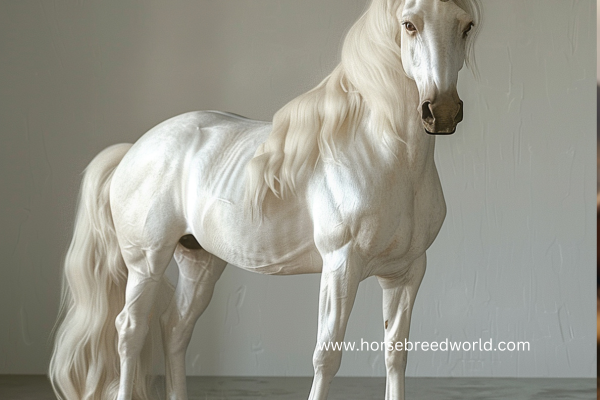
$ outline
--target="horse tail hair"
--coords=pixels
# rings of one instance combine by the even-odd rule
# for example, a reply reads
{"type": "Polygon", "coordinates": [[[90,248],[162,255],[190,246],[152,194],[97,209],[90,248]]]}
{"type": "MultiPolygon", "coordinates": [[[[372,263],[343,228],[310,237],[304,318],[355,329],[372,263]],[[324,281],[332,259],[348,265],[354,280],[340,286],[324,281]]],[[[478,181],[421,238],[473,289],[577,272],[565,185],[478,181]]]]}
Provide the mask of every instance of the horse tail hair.
{"type": "MultiPolygon", "coordinates": [[[[65,259],[60,310],[55,332],[55,341],[49,369],[49,377],[57,397],[66,400],[114,400],[118,394],[120,362],[117,349],[118,337],[115,325],[115,319],[124,306],[127,271],[118,243],[110,207],[110,185],[114,172],[131,145],[119,144],[107,148],[95,157],[84,172],[79,197],[73,237],[65,259]]],[[[150,381],[146,378],[152,363],[144,362],[148,356],[143,354],[137,367],[133,398],[146,400],[150,392],[150,381]]],[[[145,345],[143,352],[152,352],[152,346],[145,345]]]]}

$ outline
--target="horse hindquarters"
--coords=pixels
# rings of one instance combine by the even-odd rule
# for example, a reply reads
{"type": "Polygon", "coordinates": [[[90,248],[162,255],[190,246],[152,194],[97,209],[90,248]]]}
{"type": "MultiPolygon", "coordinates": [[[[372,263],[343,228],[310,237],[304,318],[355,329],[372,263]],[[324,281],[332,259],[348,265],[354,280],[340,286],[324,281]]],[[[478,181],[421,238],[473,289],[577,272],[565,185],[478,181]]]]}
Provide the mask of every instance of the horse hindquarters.
{"type": "MultiPolygon", "coordinates": [[[[125,288],[127,281],[127,270],[117,241],[109,203],[110,183],[115,169],[131,146],[127,144],[120,144],[108,148],[98,154],[85,170],[80,193],[73,237],[65,260],[62,290],[62,296],[53,352],[49,370],[49,376],[58,399],[76,400],[95,400],[114,399],[117,393],[119,378],[119,356],[117,350],[117,332],[115,328],[115,320],[125,303],[125,288]]],[[[151,361],[138,364],[135,391],[137,398],[144,399],[149,397],[147,374],[151,361]]],[[[152,348],[145,346],[149,353],[152,348]]]]}

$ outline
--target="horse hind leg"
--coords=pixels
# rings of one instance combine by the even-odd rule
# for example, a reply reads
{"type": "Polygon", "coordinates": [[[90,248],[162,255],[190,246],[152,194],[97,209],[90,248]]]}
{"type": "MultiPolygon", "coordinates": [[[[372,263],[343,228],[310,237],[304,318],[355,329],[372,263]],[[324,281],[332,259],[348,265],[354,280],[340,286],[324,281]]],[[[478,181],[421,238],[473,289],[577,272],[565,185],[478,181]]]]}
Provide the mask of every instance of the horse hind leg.
{"type": "Polygon", "coordinates": [[[175,257],[179,270],[179,278],[174,297],[160,320],[162,329],[165,354],[166,372],[166,383],[167,399],[172,400],[187,400],[185,360],[185,354],[191,338],[196,321],[204,311],[211,300],[215,284],[220,277],[227,263],[202,249],[193,236],[187,235],[180,240],[175,252],[175,257]]]}
{"type": "Polygon", "coordinates": [[[117,400],[130,400],[135,393],[135,398],[149,398],[144,381],[152,365],[139,359],[150,327],[151,313],[161,286],[166,283],[164,273],[173,254],[175,243],[163,245],[159,248],[146,249],[139,246],[122,247],[122,252],[128,271],[124,308],[117,317],[115,323],[118,334],[118,349],[121,370],[119,388],[117,400]]]}

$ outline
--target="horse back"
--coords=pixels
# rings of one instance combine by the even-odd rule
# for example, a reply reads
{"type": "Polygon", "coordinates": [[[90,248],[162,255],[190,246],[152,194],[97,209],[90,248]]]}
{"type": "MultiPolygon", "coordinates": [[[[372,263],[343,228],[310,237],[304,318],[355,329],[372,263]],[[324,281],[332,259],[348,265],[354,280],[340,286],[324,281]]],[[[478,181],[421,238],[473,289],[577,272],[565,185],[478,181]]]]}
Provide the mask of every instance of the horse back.
{"type": "Polygon", "coordinates": [[[258,272],[281,274],[319,271],[320,258],[314,247],[312,235],[312,223],[301,200],[280,200],[270,194],[265,201],[270,213],[261,220],[254,219],[249,215],[244,196],[246,175],[245,168],[260,144],[264,142],[272,129],[269,123],[247,119],[234,114],[215,112],[192,112],[175,117],[156,126],[138,140],[126,155],[115,172],[111,186],[111,205],[116,230],[122,242],[142,247],[158,247],[178,241],[185,234],[192,234],[203,248],[232,264],[258,272]]]}

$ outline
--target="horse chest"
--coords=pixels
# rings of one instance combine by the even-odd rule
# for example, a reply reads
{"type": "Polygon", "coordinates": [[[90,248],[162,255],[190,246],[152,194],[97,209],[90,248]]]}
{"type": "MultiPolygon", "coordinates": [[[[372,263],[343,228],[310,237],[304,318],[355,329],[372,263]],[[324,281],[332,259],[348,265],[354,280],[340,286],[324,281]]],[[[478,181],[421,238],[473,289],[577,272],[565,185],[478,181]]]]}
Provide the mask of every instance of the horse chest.
{"type": "Polygon", "coordinates": [[[311,203],[316,205],[313,209],[313,219],[315,223],[316,240],[322,249],[334,249],[350,242],[365,261],[375,260],[413,258],[423,253],[430,245],[437,234],[445,215],[445,205],[435,167],[417,179],[409,174],[367,174],[351,176],[343,173],[329,174],[329,178],[322,182],[324,187],[314,189],[311,203]]]}
{"type": "Polygon", "coordinates": [[[397,272],[399,270],[410,266],[413,261],[422,256],[431,245],[437,236],[440,230],[446,215],[446,206],[437,173],[433,168],[433,173],[425,178],[423,183],[415,188],[412,205],[402,215],[395,231],[386,248],[379,252],[372,260],[372,266],[369,270],[371,274],[384,275],[397,272]]]}

